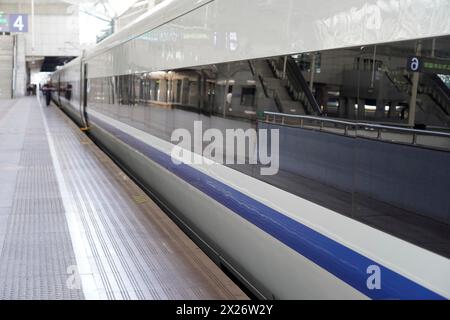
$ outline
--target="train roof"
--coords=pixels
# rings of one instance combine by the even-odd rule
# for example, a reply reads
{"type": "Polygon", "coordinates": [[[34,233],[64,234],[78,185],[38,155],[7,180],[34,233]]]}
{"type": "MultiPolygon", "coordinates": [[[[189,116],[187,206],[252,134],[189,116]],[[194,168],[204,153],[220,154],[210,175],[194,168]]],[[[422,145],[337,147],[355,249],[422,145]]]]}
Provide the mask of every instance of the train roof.
{"type": "Polygon", "coordinates": [[[119,45],[147,32],[176,18],[208,3],[213,2],[210,0],[200,0],[196,1],[188,0],[168,0],[159,4],[137,19],[126,26],[121,30],[112,35],[101,42],[93,48],[86,51],[85,58],[88,59],[110,49],[119,45]]]}
{"type": "MultiPolygon", "coordinates": [[[[415,39],[449,34],[450,25],[441,18],[445,16],[445,9],[447,5],[443,4],[430,13],[416,12],[414,16],[402,9],[408,8],[412,9],[413,5],[402,8],[371,3],[366,0],[345,0],[337,2],[329,2],[325,0],[293,2],[286,0],[272,4],[278,9],[271,10],[270,5],[264,4],[261,8],[248,4],[237,10],[233,8],[220,12],[219,16],[212,14],[216,19],[221,19],[216,23],[224,30],[223,26],[229,23],[233,25],[235,30],[240,28],[240,36],[245,39],[250,39],[254,42],[280,41],[273,51],[261,50],[254,54],[249,54],[256,50],[249,41],[241,43],[242,51],[233,52],[226,56],[227,60],[253,58],[300,52],[311,52],[331,49],[415,39]],[[254,18],[254,22],[246,27],[239,21],[246,18],[254,18]],[[277,37],[270,30],[278,29],[283,30],[291,30],[277,37]],[[435,22],[428,28],[423,27],[430,19],[430,14],[435,22]],[[297,28],[292,28],[292,21],[303,21],[297,28]],[[285,24],[285,12],[294,12],[285,24]],[[361,30],[349,38],[348,33],[359,29],[361,30]],[[244,13],[251,9],[253,14],[244,13]],[[267,22],[261,26],[260,21],[267,22]]],[[[194,11],[201,7],[212,4],[217,4],[217,8],[227,8],[227,1],[213,0],[166,0],[156,6],[121,30],[110,36],[92,48],[84,52],[81,59],[89,60],[126,43],[179,17],[194,11]]],[[[77,59],[71,63],[76,63],[81,60],[77,59]]],[[[189,61],[187,65],[196,65],[189,61]]],[[[61,70],[71,66],[67,64],[61,70]]],[[[204,50],[211,49],[212,45],[204,50]]],[[[268,46],[261,45],[262,49],[268,46]]],[[[200,47],[199,52],[204,49],[200,47]]]]}

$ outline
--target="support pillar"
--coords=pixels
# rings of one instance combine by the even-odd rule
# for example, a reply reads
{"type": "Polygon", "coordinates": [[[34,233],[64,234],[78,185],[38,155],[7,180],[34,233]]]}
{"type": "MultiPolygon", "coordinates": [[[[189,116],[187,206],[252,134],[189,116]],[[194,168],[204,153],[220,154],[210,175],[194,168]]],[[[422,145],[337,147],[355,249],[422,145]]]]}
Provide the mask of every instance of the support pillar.
{"type": "Polygon", "coordinates": [[[365,100],[363,99],[359,99],[358,102],[358,107],[357,116],[358,120],[362,120],[365,119],[365,100]]]}
{"type": "Polygon", "coordinates": [[[376,106],[375,118],[379,120],[384,118],[385,112],[385,101],[381,99],[377,99],[376,106]]]}
{"type": "Polygon", "coordinates": [[[356,118],[355,111],[356,99],[354,98],[347,98],[347,103],[346,107],[347,113],[347,117],[350,119],[354,119],[356,118]]]}
{"type": "Polygon", "coordinates": [[[310,70],[310,74],[309,85],[310,91],[312,94],[314,87],[314,81],[316,66],[316,55],[314,52],[312,55],[312,58],[310,70]]]}
{"type": "Polygon", "coordinates": [[[342,118],[344,118],[348,116],[347,103],[346,99],[344,97],[340,97],[339,100],[339,116],[342,118]]]}

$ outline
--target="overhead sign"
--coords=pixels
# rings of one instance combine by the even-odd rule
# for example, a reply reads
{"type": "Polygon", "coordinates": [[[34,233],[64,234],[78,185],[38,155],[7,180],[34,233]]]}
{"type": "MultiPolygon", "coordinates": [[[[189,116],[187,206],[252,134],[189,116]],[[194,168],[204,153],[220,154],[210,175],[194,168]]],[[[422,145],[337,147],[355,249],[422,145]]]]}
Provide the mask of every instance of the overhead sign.
{"type": "Polygon", "coordinates": [[[408,59],[408,63],[407,67],[408,71],[415,72],[427,73],[438,74],[450,74],[450,60],[432,58],[420,57],[415,56],[408,59]]]}
{"type": "Polygon", "coordinates": [[[28,15],[26,14],[5,14],[1,12],[0,13],[0,32],[24,33],[28,32],[28,15]]]}
{"type": "Polygon", "coordinates": [[[9,16],[9,20],[10,32],[28,32],[28,15],[24,14],[10,14],[9,16]]]}

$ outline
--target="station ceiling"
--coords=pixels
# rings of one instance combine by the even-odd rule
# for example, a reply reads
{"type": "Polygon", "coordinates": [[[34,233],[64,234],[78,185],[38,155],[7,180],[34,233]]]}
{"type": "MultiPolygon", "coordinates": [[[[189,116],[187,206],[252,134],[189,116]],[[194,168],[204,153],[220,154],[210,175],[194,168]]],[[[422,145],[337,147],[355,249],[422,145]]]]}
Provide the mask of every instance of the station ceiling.
{"type": "Polygon", "coordinates": [[[41,72],[52,72],[56,71],[57,66],[61,66],[69,62],[75,58],[76,57],[45,57],[41,68],[41,72]]]}

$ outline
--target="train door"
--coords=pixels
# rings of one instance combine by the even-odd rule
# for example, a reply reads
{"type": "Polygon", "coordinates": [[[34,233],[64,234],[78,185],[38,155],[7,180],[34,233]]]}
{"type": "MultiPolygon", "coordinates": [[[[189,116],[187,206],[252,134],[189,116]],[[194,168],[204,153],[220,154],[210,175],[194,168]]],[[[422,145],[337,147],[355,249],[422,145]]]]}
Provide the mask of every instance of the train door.
{"type": "Polygon", "coordinates": [[[88,84],[88,80],[87,75],[88,77],[87,68],[87,64],[83,62],[83,59],[81,62],[81,80],[80,87],[81,85],[82,96],[80,100],[80,114],[85,131],[89,127],[87,111],[86,110],[87,106],[88,84]]]}
{"type": "Polygon", "coordinates": [[[61,82],[61,74],[59,73],[58,75],[56,88],[57,92],[56,90],[57,106],[61,108],[61,101],[60,96],[62,91],[61,82]]]}

